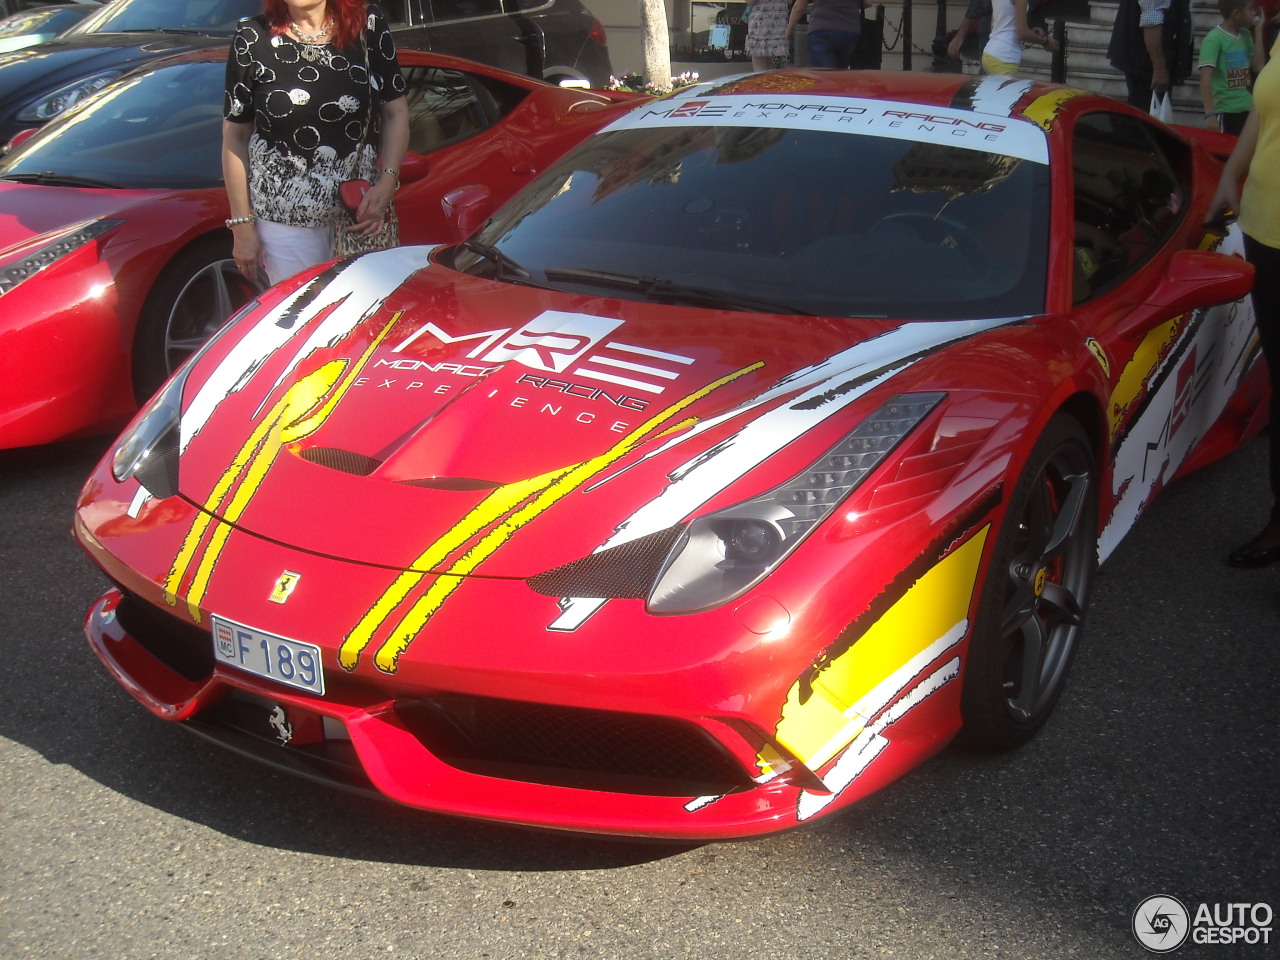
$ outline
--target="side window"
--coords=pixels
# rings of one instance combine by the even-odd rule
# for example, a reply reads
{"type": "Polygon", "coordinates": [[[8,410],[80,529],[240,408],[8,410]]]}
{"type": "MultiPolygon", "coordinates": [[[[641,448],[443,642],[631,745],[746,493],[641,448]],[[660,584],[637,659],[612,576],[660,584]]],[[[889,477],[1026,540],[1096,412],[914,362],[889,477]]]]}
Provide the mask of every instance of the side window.
{"type": "Polygon", "coordinates": [[[428,153],[467,138],[489,128],[499,120],[504,112],[489,88],[467,73],[432,67],[406,67],[401,69],[406,81],[410,128],[409,150],[418,153],[428,153]]]}
{"type": "Polygon", "coordinates": [[[1178,230],[1189,193],[1189,153],[1183,144],[1142,119],[1117,113],[1099,112],[1082,116],[1073,130],[1073,185],[1075,228],[1075,281],[1073,299],[1077,303],[1099,294],[1139,268],[1178,230]]]}
{"type": "Polygon", "coordinates": [[[503,14],[501,0],[430,0],[429,6],[433,20],[437,22],[503,14]]]}
{"type": "Polygon", "coordinates": [[[407,0],[379,0],[379,5],[391,27],[399,27],[407,25],[409,21],[406,5],[407,0]]]}

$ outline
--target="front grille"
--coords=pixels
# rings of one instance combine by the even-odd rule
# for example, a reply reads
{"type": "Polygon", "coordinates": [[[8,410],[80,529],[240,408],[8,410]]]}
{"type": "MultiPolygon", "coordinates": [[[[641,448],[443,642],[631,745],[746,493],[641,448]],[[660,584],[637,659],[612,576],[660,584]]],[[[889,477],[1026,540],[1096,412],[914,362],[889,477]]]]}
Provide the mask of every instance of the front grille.
{"type": "Polygon", "coordinates": [[[677,525],[621,545],[604,550],[529,578],[526,582],[536,592],[553,597],[593,597],[615,599],[642,599],[648,596],[667,556],[685,529],[684,525],[677,525]]]}
{"type": "Polygon", "coordinates": [[[395,712],[407,729],[441,760],[467,772],[530,782],[569,787],[658,796],[693,796],[716,795],[750,788],[753,782],[727,749],[702,728],[679,719],[458,695],[443,695],[427,699],[398,701],[395,712]]]}
{"type": "Polygon", "coordinates": [[[116,609],[116,616],[121,626],[142,647],[176,673],[193,682],[204,680],[213,672],[215,662],[210,631],[152,604],[127,591],[123,591],[123,596],[116,609]]]}

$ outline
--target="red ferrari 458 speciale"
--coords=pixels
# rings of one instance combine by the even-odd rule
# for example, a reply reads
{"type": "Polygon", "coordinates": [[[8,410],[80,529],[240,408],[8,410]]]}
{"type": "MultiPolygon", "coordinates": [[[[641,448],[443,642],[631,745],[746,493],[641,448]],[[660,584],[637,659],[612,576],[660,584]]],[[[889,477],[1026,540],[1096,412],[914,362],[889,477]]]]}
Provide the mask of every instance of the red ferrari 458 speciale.
{"type": "Polygon", "coordinates": [[[793,70],[702,84],[636,107],[571,150],[459,243],[401,248],[323,266],[264,293],[190,360],[136,418],[88,480],[75,517],[78,540],[115,585],[87,613],[88,640],[111,674],[154,714],[268,763],[427,810],[528,826],[641,837],[719,839],[777,831],[837,810],[904,774],[960,734],[987,749],[1020,745],[1050,717],[1081,635],[1093,574],[1167,481],[1231,449],[1263,425],[1266,389],[1237,231],[1202,225],[1222,166],[1205,144],[1109,98],[1014,78],[793,70]]]}

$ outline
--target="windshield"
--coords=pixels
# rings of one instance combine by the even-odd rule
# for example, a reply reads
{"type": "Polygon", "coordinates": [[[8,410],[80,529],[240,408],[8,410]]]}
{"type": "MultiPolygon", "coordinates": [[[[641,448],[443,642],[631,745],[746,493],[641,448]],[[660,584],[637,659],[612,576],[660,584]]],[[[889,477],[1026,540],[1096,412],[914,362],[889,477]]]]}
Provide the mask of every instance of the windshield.
{"type": "Polygon", "coordinates": [[[221,102],[225,65],[220,61],[166,65],[122,79],[58,120],[0,161],[0,178],[71,184],[77,181],[124,188],[186,189],[221,185],[221,102]]]}
{"type": "Polygon", "coordinates": [[[262,0],[112,0],[107,4],[70,31],[75,34],[161,30],[189,31],[213,35],[230,35],[234,33],[239,20],[262,13],[262,0]]]}
{"type": "Polygon", "coordinates": [[[599,134],[564,158],[514,199],[454,257],[458,269],[568,290],[640,299],[815,315],[910,318],[964,318],[1031,315],[1044,311],[1050,173],[1043,163],[942,144],[838,132],[726,126],[624,129],[599,134]]]}

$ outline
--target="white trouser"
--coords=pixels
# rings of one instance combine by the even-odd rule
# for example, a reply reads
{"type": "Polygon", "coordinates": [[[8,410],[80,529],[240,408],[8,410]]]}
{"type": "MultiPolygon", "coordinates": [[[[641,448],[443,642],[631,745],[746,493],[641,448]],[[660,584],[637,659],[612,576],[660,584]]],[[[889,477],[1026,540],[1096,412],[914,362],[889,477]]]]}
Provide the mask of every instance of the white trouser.
{"type": "Polygon", "coordinates": [[[256,227],[262,250],[262,259],[269,282],[277,283],[311,266],[331,259],[330,228],[293,226],[257,219],[256,227]]]}

